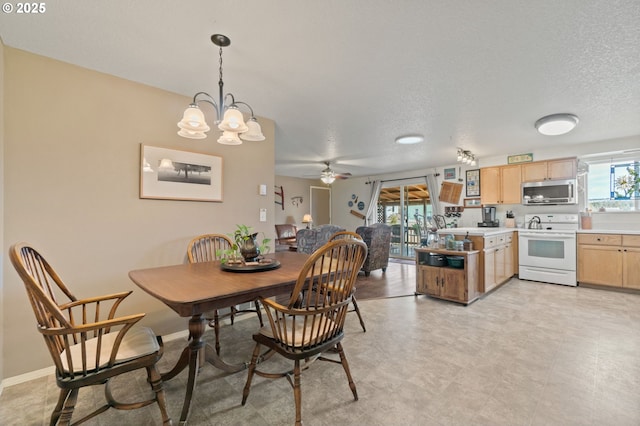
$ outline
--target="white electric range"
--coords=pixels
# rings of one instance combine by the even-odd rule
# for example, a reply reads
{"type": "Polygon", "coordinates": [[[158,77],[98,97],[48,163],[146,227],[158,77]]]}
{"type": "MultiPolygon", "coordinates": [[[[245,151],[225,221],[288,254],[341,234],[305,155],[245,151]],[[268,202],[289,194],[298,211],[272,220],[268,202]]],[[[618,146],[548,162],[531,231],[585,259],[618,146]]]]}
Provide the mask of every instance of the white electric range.
{"type": "Polygon", "coordinates": [[[519,230],[519,278],[528,280],[572,286],[577,286],[576,267],[577,256],[576,251],[576,232],[579,228],[579,214],[525,214],[524,228],[519,230]],[[535,227],[538,222],[540,225],[539,229],[530,229],[529,224],[535,227]]]}

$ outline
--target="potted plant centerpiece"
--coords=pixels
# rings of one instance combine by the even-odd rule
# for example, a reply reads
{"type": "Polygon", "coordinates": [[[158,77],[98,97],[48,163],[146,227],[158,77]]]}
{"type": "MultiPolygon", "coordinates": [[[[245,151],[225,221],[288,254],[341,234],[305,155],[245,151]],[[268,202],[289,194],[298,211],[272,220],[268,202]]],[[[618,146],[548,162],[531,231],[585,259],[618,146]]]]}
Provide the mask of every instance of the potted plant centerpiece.
{"type": "Polygon", "coordinates": [[[231,263],[234,259],[238,258],[238,251],[245,262],[251,262],[258,261],[261,254],[263,255],[268,253],[269,249],[269,242],[272,240],[264,237],[259,245],[257,241],[258,232],[254,232],[252,228],[246,225],[238,224],[234,233],[228,235],[233,238],[234,244],[230,250],[226,250],[222,253],[224,258],[231,263]]]}

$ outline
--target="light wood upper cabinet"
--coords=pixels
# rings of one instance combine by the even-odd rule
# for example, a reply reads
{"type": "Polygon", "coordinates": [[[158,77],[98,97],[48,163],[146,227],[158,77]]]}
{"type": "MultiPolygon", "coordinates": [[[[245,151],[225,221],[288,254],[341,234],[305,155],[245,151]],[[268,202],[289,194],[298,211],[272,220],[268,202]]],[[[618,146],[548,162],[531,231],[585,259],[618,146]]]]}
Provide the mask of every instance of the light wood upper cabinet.
{"type": "Polygon", "coordinates": [[[490,167],[480,169],[481,202],[488,205],[493,204],[517,204],[521,203],[521,165],[513,165],[490,167]]]}
{"type": "Polygon", "coordinates": [[[526,182],[561,179],[571,179],[576,177],[577,158],[564,158],[555,160],[541,161],[522,164],[522,182],[526,182]]]}

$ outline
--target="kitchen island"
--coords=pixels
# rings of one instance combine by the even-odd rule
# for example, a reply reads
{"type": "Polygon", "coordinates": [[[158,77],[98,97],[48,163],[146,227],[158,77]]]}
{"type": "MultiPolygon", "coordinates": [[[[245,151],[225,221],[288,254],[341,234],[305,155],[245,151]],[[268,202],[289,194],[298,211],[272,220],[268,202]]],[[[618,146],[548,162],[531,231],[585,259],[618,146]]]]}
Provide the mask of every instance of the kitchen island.
{"type": "Polygon", "coordinates": [[[466,305],[473,302],[482,294],[480,286],[480,254],[479,250],[460,251],[432,248],[416,248],[416,295],[423,294],[438,298],[465,304],[466,305]]]}
{"type": "Polygon", "coordinates": [[[479,261],[480,265],[478,274],[479,286],[481,293],[487,293],[510,280],[518,271],[518,249],[516,229],[503,227],[471,227],[467,228],[448,228],[437,230],[441,240],[447,234],[453,234],[456,240],[463,240],[468,234],[468,239],[472,241],[473,249],[479,251],[479,261]]]}

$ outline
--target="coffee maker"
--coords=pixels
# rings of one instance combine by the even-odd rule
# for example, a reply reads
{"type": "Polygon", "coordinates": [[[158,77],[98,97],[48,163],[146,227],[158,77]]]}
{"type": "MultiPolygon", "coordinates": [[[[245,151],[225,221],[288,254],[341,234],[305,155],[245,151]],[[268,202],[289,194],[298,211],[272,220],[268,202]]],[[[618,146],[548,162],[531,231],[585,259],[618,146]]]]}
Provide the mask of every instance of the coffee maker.
{"type": "Polygon", "coordinates": [[[499,223],[496,219],[496,207],[482,207],[482,222],[478,223],[478,227],[499,227],[499,223]]]}

